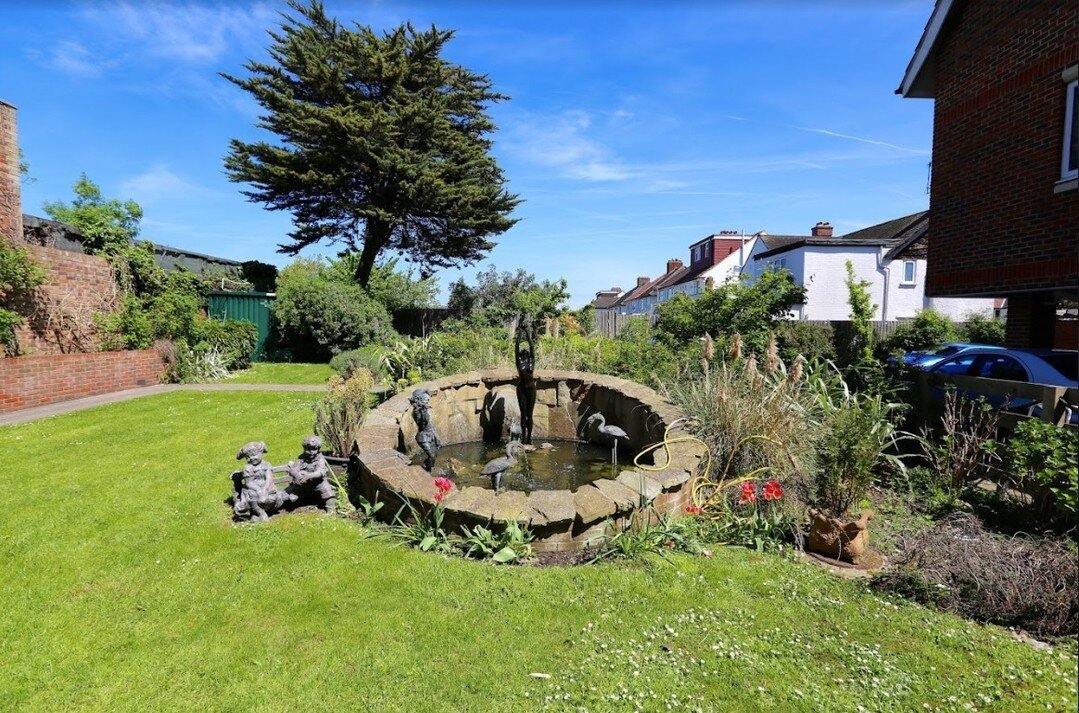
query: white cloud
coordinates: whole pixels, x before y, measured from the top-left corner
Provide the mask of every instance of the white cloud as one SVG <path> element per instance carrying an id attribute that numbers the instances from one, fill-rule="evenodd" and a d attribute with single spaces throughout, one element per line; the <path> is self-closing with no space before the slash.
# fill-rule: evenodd
<path id="1" fill-rule="evenodd" d="M 141 3 L 119 2 L 111 4 L 94 6 L 85 12 L 86 18 L 108 32 L 112 40 L 137 44 L 140 54 L 192 63 L 209 63 L 218 59 L 232 46 L 238 43 L 244 44 L 255 35 L 261 36 L 263 31 L 276 17 L 270 6 L 261 3 L 249 6 L 229 4 L 165 3 L 159 2 Z"/>
<path id="2" fill-rule="evenodd" d="M 607 148 L 588 136 L 592 121 L 591 115 L 586 112 L 574 110 L 564 112 L 552 117 L 530 117 L 515 126 L 507 143 L 508 148 L 526 161 L 542 166 L 557 169 L 563 177 L 592 182 L 622 181 L 637 177 L 636 173 L 615 158 Z"/>
<path id="3" fill-rule="evenodd" d="M 131 198 L 141 203 L 154 203 L 164 199 L 171 201 L 187 199 L 207 193 L 207 189 L 194 184 L 184 179 L 171 171 L 164 165 L 155 165 L 148 170 L 130 178 L 121 183 L 120 188 L 121 195 L 125 198 Z"/>
<path id="4" fill-rule="evenodd" d="M 48 53 L 34 52 L 34 55 L 50 67 L 66 73 L 82 77 L 95 77 L 100 74 L 104 66 L 101 60 L 80 43 L 73 41 L 60 41 L 50 48 Z"/>

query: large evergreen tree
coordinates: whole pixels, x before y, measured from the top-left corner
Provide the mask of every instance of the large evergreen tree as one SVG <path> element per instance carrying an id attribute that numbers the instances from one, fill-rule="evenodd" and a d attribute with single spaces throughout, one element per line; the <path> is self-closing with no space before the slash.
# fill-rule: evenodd
<path id="1" fill-rule="evenodd" d="M 289 0 L 298 17 L 286 16 L 269 50 L 273 63 L 247 62 L 248 78 L 222 75 L 252 94 L 265 111 L 257 125 L 278 135 L 278 143 L 233 140 L 225 164 L 229 179 L 254 186 L 244 194 L 272 210 L 290 210 L 295 220 L 290 243 L 279 246 L 281 252 L 292 254 L 323 239 L 360 253 L 355 279 L 366 288 L 378 255 L 386 250 L 402 254 L 426 275 L 436 268 L 472 263 L 495 245 L 489 239 L 517 222 L 508 216 L 520 200 L 505 190 L 504 175 L 490 153 L 495 126 L 485 109 L 505 97 L 493 91 L 490 79 L 444 60 L 440 54 L 454 32 L 435 29 L 416 31 L 409 23 L 381 35 L 360 24 L 348 29 L 326 15 L 322 4 L 313 0 L 309 6 Z"/>

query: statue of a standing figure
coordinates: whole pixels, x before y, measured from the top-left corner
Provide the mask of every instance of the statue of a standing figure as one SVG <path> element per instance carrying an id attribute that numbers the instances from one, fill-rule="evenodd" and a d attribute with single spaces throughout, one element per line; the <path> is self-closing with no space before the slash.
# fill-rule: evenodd
<path id="1" fill-rule="evenodd" d="M 537 387 L 534 373 L 535 367 L 535 350 L 533 330 L 530 315 L 522 314 L 519 318 L 515 336 L 515 361 L 518 373 L 518 378 L 516 386 L 517 399 L 521 416 L 521 442 L 527 445 L 531 444 L 533 427 L 533 413 L 537 396 Z M 527 346 L 522 349 L 522 337 L 526 340 Z"/>
<path id="2" fill-rule="evenodd" d="M 432 470 L 438 451 L 442 444 L 432 425 L 430 407 L 430 391 L 421 388 L 414 391 L 410 401 L 412 408 L 412 416 L 418 430 L 416 437 L 416 442 L 426 455 L 423 467 L 428 471 Z"/>
<path id="3" fill-rule="evenodd" d="M 337 491 L 330 479 L 330 467 L 321 452 L 322 442 L 319 437 L 312 435 L 303 439 L 303 450 L 296 460 L 289 462 L 287 467 L 291 482 L 286 490 L 302 501 L 312 501 L 322 506 L 325 511 L 332 513 L 336 510 Z"/>

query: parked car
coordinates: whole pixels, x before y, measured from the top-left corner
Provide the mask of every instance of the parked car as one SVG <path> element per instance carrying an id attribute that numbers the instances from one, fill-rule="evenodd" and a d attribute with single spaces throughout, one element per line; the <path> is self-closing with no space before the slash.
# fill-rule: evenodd
<path id="1" fill-rule="evenodd" d="M 978 377 L 1072 388 L 1079 388 L 1079 351 L 1067 350 L 1024 350 L 991 347 L 968 349 L 940 361 L 926 370 L 931 374 Z M 968 387 L 958 389 L 965 397 L 972 399 L 982 398 L 991 406 L 1040 417 L 1042 406 L 1039 399 L 1025 397 L 1008 399 L 1002 395 L 979 392 Z M 1079 422 L 1079 409 L 1069 408 L 1066 419 L 1070 422 Z M 933 395 L 934 400 L 943 400 L 944 390 L 934 386 Z"/>
<path id="2" fill-rule="evenodd" d="M 925 351 L 916 351 L 908 352 L 898 357 L 889 357 L 889 363 L 897 363 L 900 359 L 907 365 L 926 370 L 947 358 L 961 354 L 972 349 L 982 349 L 995 350 L 1004 348 L 999 346 L 969 343 L 948 342 L 944 343 L 933 349 Z"/>

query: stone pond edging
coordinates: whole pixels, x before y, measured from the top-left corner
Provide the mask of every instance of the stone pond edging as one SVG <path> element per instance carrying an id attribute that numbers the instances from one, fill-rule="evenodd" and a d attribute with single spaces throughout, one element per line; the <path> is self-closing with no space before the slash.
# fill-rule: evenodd
<path id="1" fill-rule="evenodd" d="M 631 463 L 614 479 L 602 479 L 572 491 L 498 492 L 479 487 L 452 488 L 444 498 L 445 527 L 452 532 L 477 525 L 503 526 L 512 520 L 532 528 L 536 552 L 573 550 L 596 545 L 611 521 L 620 526 L 631 518 L 642 500 L 650 501 L 657 513 L 681 514 L 690 502 L 692 477 L 705 455 L 705 447 L 692 441 L 669 445 L 669 460 L 661 447 L 655 453 L 655 471 L 634 468 Z M 510 415 L 517 410 L 514 386 L 518 373 L 510 368 L 470 372 L 421 383 L 384 402 L 367 415 L 356 439 L 358 454 L 350 466 L 349 491 L 386 503 L 379 514 L 391 519 L 405 503 L 425 513 L 436 505 L 435 478 L 421 467 L 409 464 L 417 449 L 409 399 L 412 389 L 429 389 L 432 423 L 444 444 L 503 438 Z M 630 434 L 626 453 L 663 440 L 664 430 L 683 415 L 679 409 L 650 388 L 623 379 L 583 372 L 545 370 L 536 372 L 538 390 L 534 418 L 534 442 L 550 439 L 575 440 L 586 436 L 581 427 L 589 414 L 600 411 Z M 672 438 L 686 433 L 676 426 L 671 432 Z"/>

